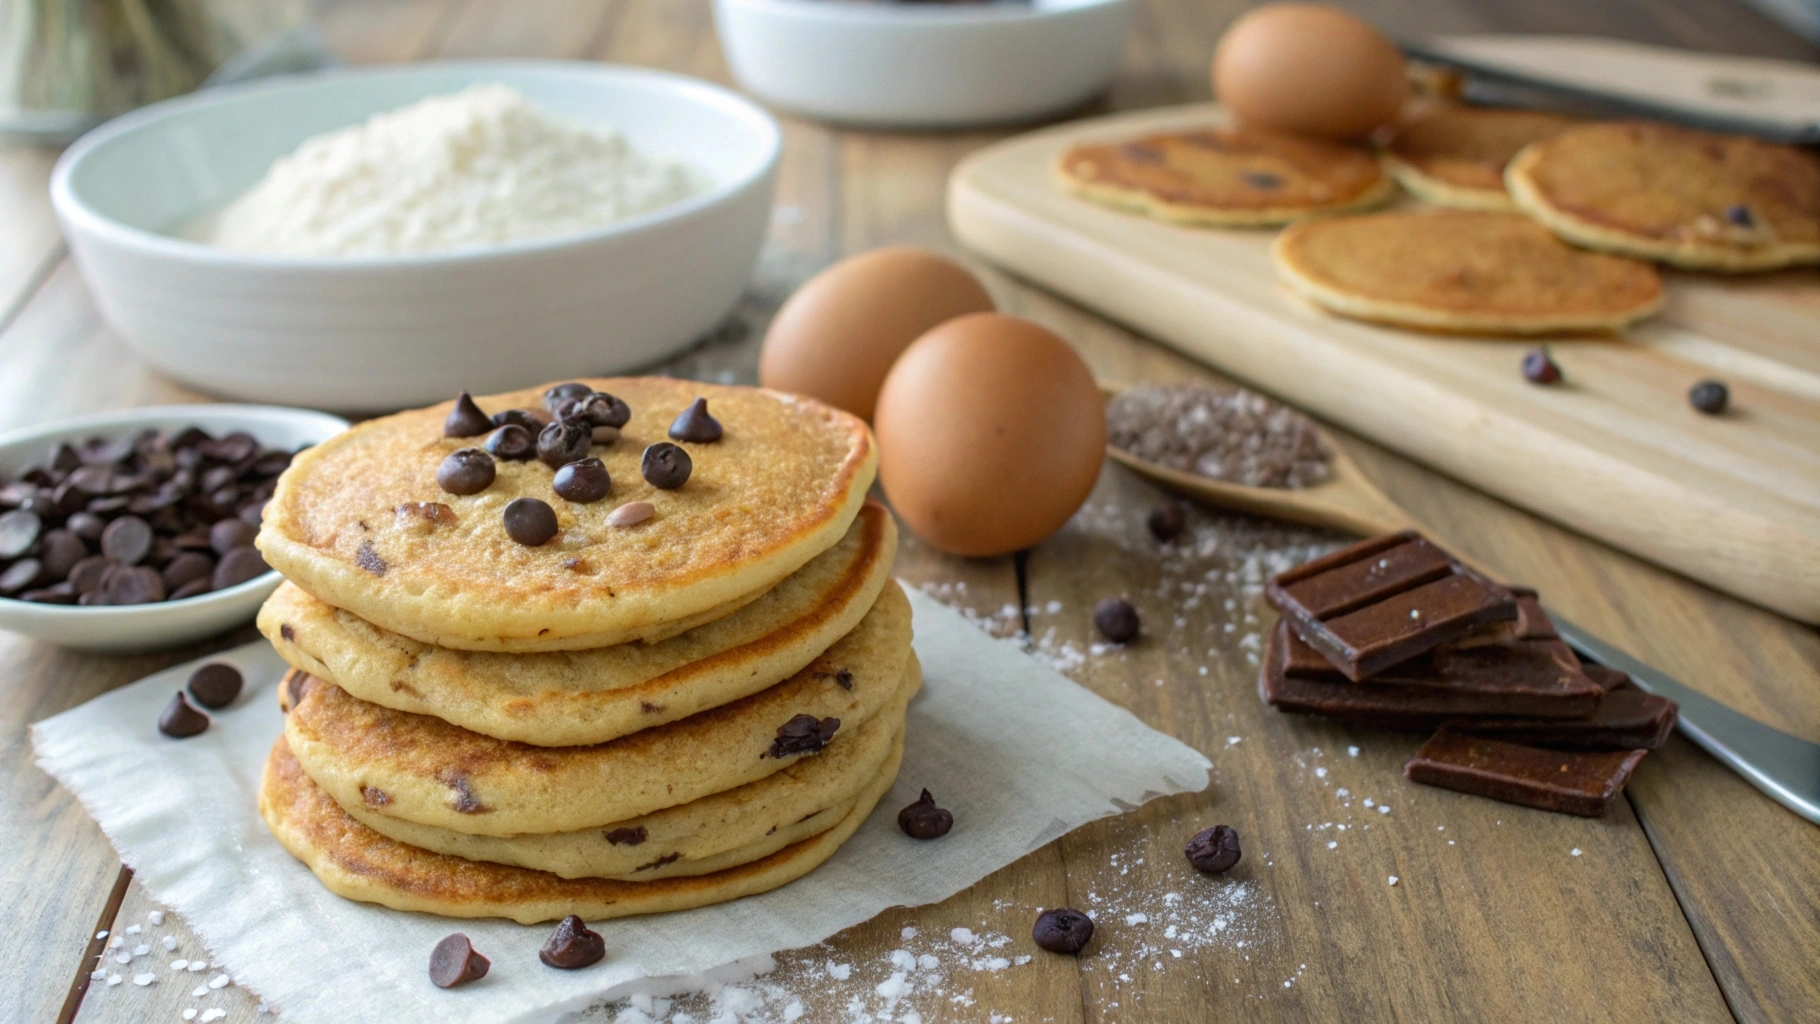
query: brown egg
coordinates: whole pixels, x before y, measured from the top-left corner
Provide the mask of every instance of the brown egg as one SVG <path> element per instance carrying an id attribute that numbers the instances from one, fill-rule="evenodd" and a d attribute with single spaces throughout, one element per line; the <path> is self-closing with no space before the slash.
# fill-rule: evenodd
<path id="1" fill-rule="evenodd" d="M 1256 8 L 1237 19 L 1222 36 L 1213 57 L 1212 74 L 1215 95 L 1241 123 L 1254 127 L 1339 140 L 1362 139 L 1395 116 L 1408 91 L 1403 57 L 1397 47 L 1371 25 L 1340 9 L 1324 5 L 1285 3 Z"/>
<path id="2" fill-rule="evenodd" d="M 879 478 L 896 513 L 922 539 L 948 554 L 988 557 L 1028 548 L 1058 530 L 1081 505 L 1094 485 L 1104 456 L 1106 426 L 1101 397 L 1090 371 L 1066 341 L 1035 323 L 993 312 L 950 320 L 914 341 L 892 368 L 879 395 L 874 429 L 880 446 Z"/>
<path id="3" fill-rule="evenodd" d="M 870 421 L 879 390 L 894 361 L 913 341 L 933 327 L 954 317 L 995 309 L 989 294 L 963 266 L 932 251 L 909 247 L 889 247 L 857 255 L 829 267 L 800 287 L 781 307 L 766 334 L 760 357 L 759 378 L 764 387 L 812 396 Z"/>

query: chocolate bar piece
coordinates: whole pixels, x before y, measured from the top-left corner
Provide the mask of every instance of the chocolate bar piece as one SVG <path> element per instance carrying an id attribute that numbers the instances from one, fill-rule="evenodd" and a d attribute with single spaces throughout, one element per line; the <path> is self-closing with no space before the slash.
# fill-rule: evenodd
<path id="1" fill-rule="evenodd" d="M 1315 714 L 1395 728 L 1427 729 L 1450 717 L 1498 715 L 1528 718 L 1584 718 L 1595 713 L 1605 691 L 1581 672 L 1571 649 L 1557 640 L 1512 640 L 1500 645 L 1440 649 L 1363 682 L 1350 682 L 1293 632 L 1285 619 L 1271 633 L 1265 650 L 1260 688 L 1267 702 L 1286 712 Z"/>
<path id="2" fill-rule="evenodd" d="M 1404 773 L 1412 781 L 1540 809 L 1596 817 L 1620 793 L 1647 751 L 1575 752 L 1549 750 L 1459 733 L 1445 728 L 1434 735 L 1405 766 Z"/>
<path id="3" fill-rule="evenodd" d="M 1518 619 L 1517 601 L 1510 591 L 1463 567 L 1446 553 L 1411 530 L 1365 541 L 1277 576 L 1266 585 L 1266 599 L 1293 625 L 1294 631 L 1350 679 L 1360 681 L 1441 645 L 1467 637 L 1492 625 Z"/>
<path id="4" fill-rule="evenodd" d="M 1463 733 L 1545 748 L 1572 750 L 1613 750 L 1656 749 L 1665 743 L 1675 724 L 1679 707 L 1672 701 L 1646 693 L 1622 673 L 1588 665 L 1584 672 L 1597 682 L 1614 675 L 1622 681 L 1607 691 L 1593 715 L 1585 719 L 1465 718 L 1446 721 L 1441 727 Z"/>

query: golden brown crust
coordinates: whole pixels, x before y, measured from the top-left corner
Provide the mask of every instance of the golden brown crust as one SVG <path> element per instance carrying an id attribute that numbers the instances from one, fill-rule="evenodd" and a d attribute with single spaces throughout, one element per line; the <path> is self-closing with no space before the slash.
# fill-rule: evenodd
<path id="1" fill-rule="evenodd" d="M 476 496 L 449 495 L 435 484 L 436 468 L 450 451 L 479 444 L 480 438 L 444 439 L 441 427 L 450 403 L 372 420 L 297 456 L 268 505 L 258 544 L 274 568 L 323 601 L 418 641 L 459 649 L 521 652 L 584 649 L 671 635 L 738 608 L 839 540 L 856 514 L 875 475 L 875 449 L 864 421 L 818 402 L 767 391 L 660 378 L 612 378 L 585 382 L 623 398 L 633 412 L 617 443 L 593 451 L 607 466 L 613 482 L 610 498 L 590 504 L 566 503 L 551 491 L 552 470 L 539 461 L 499 463 L 496 482 Z M 639 466 L 644 447 L 665 439 L 670 421 L 700 395 L 726 430 L 716 443 L 687 445 L 695 470 L 683 488 L 658 491 L 643 480 Z M 519 496 L 545 499 L 556 509 L 561 533 L 547 544 L 530 548 L 507 538 L 500 520 L 505 503 Z M 604 520 L 616 507 L 639 499 L 656 505 L 656 515 L 631 529 L 609 527 Z M 542 387 L 477 399 L 484 411 L 541 407 Z M 398 511 L 417 503 L 441 503 L 452 514 L 435 520 Z"/>
<path id="2" fill-rule="evenodd" d="M 1650 122 L 1612 122 L 1577 127 L 1530 145 L 1512 161 L 1506 173 L 1507 186 L 1518 207 L 1574 244 L 1695 269 L 1749 271 L 1820 262 L 1820 156 L 1794 147 Z"/>
<path id="3" fill-rule="evenodd" d="M 1405 189 L 1427 202 L 1466 209 L 1514 210 L 1502 177 L 1506 166 L 1527 144 L 1551 136 L 1576 123 L 1575 118 L 1547 112 L 1477 107 L 1438 103 L 1425 106 L 1401 120 L 1381 151 L 1386 167 Z"/>
<path id="4" fill-rule="evenodd" d="M 1124 142 L 1076 145 L 1062 154 L 1055 168 L 1061 187 L 1084 198 L 1170 222 L 1219 226 L 1257 226 L 1287 223 L 1312 214 L 1362 209 L 1384 202 L 1394 193 L 1394 185 L 1371 152 L 1365 148 L 1239 128 L 1213 128 L 1155 134 Z"/>
<path id="5" fill-rule="evenodd" d="M 1573 249 L 1530 220 L 1518 214 L 1449 210 L 1391 212 L 1311 221 L 1288 229 L 1276 240 L 1273 255 L 1284 281 L 1311 301 L 1342 315 L 1422 329 L 1498 333 L 1543 333 L 1613 329 L 1658 309 L 1664 299 L 1660 277 L 1648 263 Z"/>

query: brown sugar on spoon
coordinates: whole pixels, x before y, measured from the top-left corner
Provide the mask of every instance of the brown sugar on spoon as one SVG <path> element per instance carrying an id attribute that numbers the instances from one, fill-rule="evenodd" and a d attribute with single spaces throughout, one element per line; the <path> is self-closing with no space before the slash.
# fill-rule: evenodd
<path id="1" fill-rule="evenodd" d="M 1325 483 L 1331 476 L 1333 454 L 1314 423 L 1296 410 L 1243 388 L 1218 388 L 1202 384 L 1136 386 L 1113 397 L 1107 408 L 1108 442 L 1138 458 L 1169 468 L 1243 486 L 1300 489 Z"/>

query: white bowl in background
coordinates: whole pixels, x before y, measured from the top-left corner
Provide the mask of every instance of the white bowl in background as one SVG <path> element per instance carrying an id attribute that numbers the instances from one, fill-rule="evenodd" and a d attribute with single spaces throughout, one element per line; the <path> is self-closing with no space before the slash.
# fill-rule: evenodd
<path id="1" fill-rule="evenodd" d="M 1030 120 L 1072 109 L 1107 89 L 1117 69 L 1131 12 L 1127 0 L 1040 0 L 970 4 L 851 3 L 822 0 L 714 0 L 716 29 L 735 78 L 746 90 L 781 108 L 816 119 L 883 127 L 961 127 Z"/>
<path id="2" fill-rule="evenodd" d="M 15 631 L 58 646 L 97 652 L 117 653 L 179 647 L 213 636 L 251 621 L 262 603 L 283 580 L 275 570 L 232 587 L 183 600 L 122 607 L 51 605 L 0 597 L 0 630 Z M 325 413 L 278 407 L 223 404 L 201 404 L 136 408 L 78 417 L 0 435 L 0 480 L 11 481 L 30 466 L 43 463 L 56 443 L 96 436 L 112 438 L 154 428 L 170 433 L 194 425 L 217 437 L 240 430 L 250 434 L 267 447 L 293 450 L 324 441 L 348 428 L 347 421 Z"/>
<path id="3" fill-rule="evenodd" d="M 773 118 L 751 102 L 711 83 L 658 71 L 579 62 L 483 61 L 333 70 L 210 90 L 150 106 L 97 128 L 65 152 L 52 177 L 52 198 L 77 262 L 108 323 L 163 372 L 216 395 L 342 410 L 386 410 L 443 400 L 463 389 L 485 394 L 567 377 L 625 372 L 675 352 L 708 331 L 730 311 L 748 282 L 767 229 L 782 136 Z M 176 230 L 224 206 L 306 138 L 361 122 L 370 115 L 484 82 L 505 83 L 557 115 L 612 126 L 645 152 L 686 160 L 715 182 L 705 194 L 616 225 L 541 241 L 432 255 L 364 258 L 296 257 L 232 252 L 174 236 Z"/>

